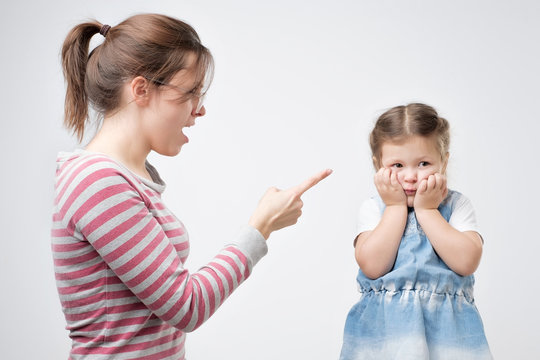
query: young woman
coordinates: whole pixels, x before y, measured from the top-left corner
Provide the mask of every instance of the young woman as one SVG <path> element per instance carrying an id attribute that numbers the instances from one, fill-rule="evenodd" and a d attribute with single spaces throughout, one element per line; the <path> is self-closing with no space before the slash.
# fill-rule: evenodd
<path id="1" fill-rule="evenodd" d="M 210 317 L 223 302 L 250 274 L 253 267 L 267 251 L 266 240 L 273 231 L 294 224 L 301 214 L 301 194 L 331 173 L 325 170 L 293 188 L 282 191 L 272 188 L 266 192 L 245 228 L 203 268 L 191 274 L 183 267 L 189 251 L 188 235 L 183 225 L 167 208 L 160 197 L 165 186 L 158 173 L 146 160 L 150 150 L 168 156 L 177 155 L 188 140 L 182 129 L 194 125 L 197 118 L 205 115 L 204 96 L 210 82 L 213 67 L 211 54 L 201 43 L 195 30 L 182 21 L 162 15 L 144 14 L 131 17 L 113 28 L 95 21 L 76 25 L 67 36 L 62 49 L 62 62 L 67 85 L 65 105 L 65 123 L 81 140 L 86 130 L 89 105 L 103 118 L 102 126 L 85 148 L 59 154 L 57 162 L 56 191 L 52 230 L 52 246 L 58 290 L 72 341 L 70 359 L 184 359 L 185 333 L 194 330 Z M 106 38 L 89 54 L 89 40 L 98 32 Z"/>

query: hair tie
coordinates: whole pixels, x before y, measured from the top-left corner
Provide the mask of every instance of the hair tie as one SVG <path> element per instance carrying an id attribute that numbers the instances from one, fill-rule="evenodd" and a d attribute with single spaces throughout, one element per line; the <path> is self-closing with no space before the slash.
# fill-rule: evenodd
<path id="1" fill-rule="evenodd" d="M 108 32 L 111 28 L 111 26 L 105 24 L 104 26 L 103 24 L 99 32 L 103 37 L 107 37 L 106 36 Z"/>

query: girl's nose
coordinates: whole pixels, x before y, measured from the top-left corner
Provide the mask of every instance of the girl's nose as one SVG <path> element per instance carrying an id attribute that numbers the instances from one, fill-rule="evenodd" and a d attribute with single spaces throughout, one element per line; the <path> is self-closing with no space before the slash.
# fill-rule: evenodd
<path id="1" fill-rule="evenodd" d="M 401 173 L 403 177 L 403 181 L 408 182 L 416 182 L 417 178 L 417 172 L 412 170 L 406 170 L 399 173 Z"/>

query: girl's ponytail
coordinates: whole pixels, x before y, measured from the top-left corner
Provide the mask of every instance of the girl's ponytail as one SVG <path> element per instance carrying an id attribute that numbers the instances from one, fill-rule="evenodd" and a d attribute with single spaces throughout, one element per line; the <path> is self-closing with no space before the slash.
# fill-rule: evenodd
<path id="1" fill-rule="evenodd" d="M 70 31 L 63 44 L 61 53 L 63 71 L 67 87 L 66 92 L 64 111 L 64 125 L 75 133 L 79 141 L 83 139 L 85 125 L 88 118 L 88 96 L 85 87 L 85 82 L 89 52 L 90 39 L 99 32 L 103 25 L 96 21 L 83 23 L 76 26 Z"/>

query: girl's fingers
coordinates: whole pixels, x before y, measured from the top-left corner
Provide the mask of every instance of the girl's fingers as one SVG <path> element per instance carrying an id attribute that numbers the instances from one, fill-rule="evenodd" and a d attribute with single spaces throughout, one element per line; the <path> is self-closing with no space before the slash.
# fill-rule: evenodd
<path id="1" fill-rule="evenodd" d="M 447 180 L 446 176 L 442 175 L 440 175 L 441 179 L 441 189 L 447 189 Z"/>
<path id="2" fill-rule="evenodd" d="M 435 186 L 434 184 L 435 189 L 442 191 L 443 191 L 446 189 L 447 185 L 447 181 L 445 176 L 439 173 L 435 173 L 437 174 L 434 174 L 435 180 Z"/>
<path id="3" fill-rule="evenodd" d="M 443 189 L 441 188 L 442 182 L 442 178 L 440 174 L 438 173 L 436 173 L 433 175 L 434 179 L 434 188 L 439 189 Z"/>
<path id="4" fill-rule="evenodd" d="M 395 187 L 400 186 L 399 182 L 397 178 L 397 174 L 395 172 L 391 172 L 390 178 L 390 182 L 393 187 Z"/>
<path id="5" fill-rule="evenodd" d="M 422 193 L 426 192 L 428 185 L 428 180 L 425 179 L 420 182 L 420 183 L 417 190 L 418 193 Z"/>
<path id="6" fill-rule="evenodd" d="M 427 180 L 427 189 L 434 189 L 436 184 L 436 177 L 434 175 L 430 175 Z"/>
<path id="7" fill-rule="evenodd" d="M 386 168 L 384 172 L 384 180 L 386 185 L 389 186 L 393 185 L 392 180 L 392 176 L 395 176 L 395 173 L 391 170 L 393 169 Z"/>
<path id="8" fill-rule="evenodd" d="M 387 184 L 388 183 L 387 180 L 388 176 L 389 178 L 389 173 L 388 169 L 384 168 L 381 174 L 381 178 L 380 176 L 381 181 L 383 184 Z"/>
<path id="9" fill-rule="evenodd" d="M 380 184 L 383 176 L 384 168 L 381 168 L 376 172 L 374 176 L 374 180 L 375 184 Z"/>
<path id="10" fill-rule="evenodd" d="M 375 176 L 375 182 L 378 187 L 385 186 L 389 185 L 389 175 L 390 177 L 389 169 L 385 168 L 380 168 L 377 172 Z"/>

